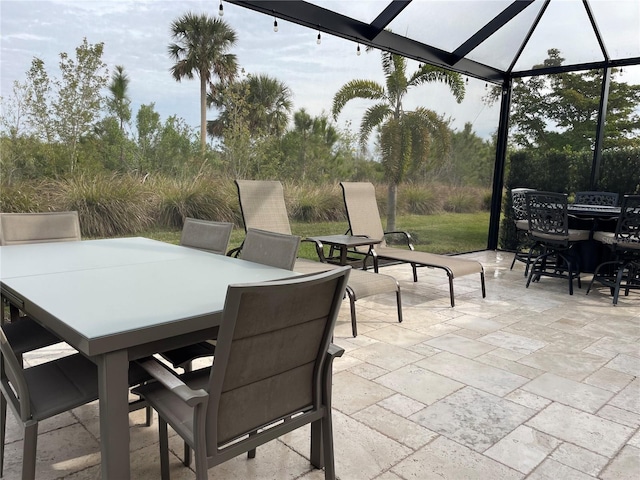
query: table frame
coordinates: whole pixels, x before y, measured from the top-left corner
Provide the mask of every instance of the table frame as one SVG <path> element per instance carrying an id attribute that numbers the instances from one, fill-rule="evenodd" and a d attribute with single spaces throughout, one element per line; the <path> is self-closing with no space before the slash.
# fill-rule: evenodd
<path id="1" fill-rule="evenodd" d="M 326 244 L 330 246 L 331 250 L 328 256 L 325 257 L 328 262 L 332 263 L 336 263 L 342 266 L 349 264 L 349 258 L 348 256 L 349 250 L 361 246 L 368 246 L 370 250 L 376 245 L 382 242 L 382 239 L 375 239 L 365 236 L 358 236 L 348 235 L 326 235 L 309 237 L 307 238 L 321 244 Z M 332 255 L 333 250 L 337 248 L 340 252 L 338 257 Z M 362 260 L 360 257 L 358 261 Z"/>

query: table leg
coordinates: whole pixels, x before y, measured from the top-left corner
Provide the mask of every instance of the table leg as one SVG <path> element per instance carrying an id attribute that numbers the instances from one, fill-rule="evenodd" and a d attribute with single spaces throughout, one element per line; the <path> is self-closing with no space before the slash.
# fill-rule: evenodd
<path id="1" fill-rule="evenodd" d="M 110 352 L 98 357 L 99 403 L 100 425 L 101 461 L 102 480 L 126 480 L 130 479 L 128 396 L 128 355 L 126 350 Z"/>
<path id="2" fill-rule="evenodd" d="M 340 265 L 343 266 L 347 265 L 347 248 L 346 246 L 342 247 L 341 245 L 340 250 Z"/>

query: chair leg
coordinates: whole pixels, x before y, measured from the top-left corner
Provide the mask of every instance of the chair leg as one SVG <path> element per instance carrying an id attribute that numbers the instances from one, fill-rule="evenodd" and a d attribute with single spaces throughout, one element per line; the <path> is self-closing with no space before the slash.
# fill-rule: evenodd
<path id="1" fill-rule="evenodd" d="M 0 478 L 3 474 L 4 456 L 6 433 L 6 418 L 7 402 L 4 395 L 0 394 Z"/>
<path id="2" fill-rule="evenodd" d="M 169 460 L 168 437 L 168 430 L 166 421 L 160 416 L 158 416 L 159 443 L 160 451 L 161 477 L 162 480 L 170 480 L 169 467 Z"/>
<path id="3" fill-rule="evenodd" d="M 250 459 L 254 459 L 256 456 L 256 448 L 253 448 L 247 452 L 247 458 Z M 257 431 L 254 431 L 249 433 L 249 437 L 255 436 L 257 433 Z"/>
<path id="4" fill-rule="evenodd" d="M 416 282 L 418 281 L 417 270 L 417 265 L 414 263 L 412 263 L 411 266 L 412 266 L 413 276 L 413 281 Z"/>
<path id="5" fill-rule="evenodd" d="M 334 461 L 333 438 L 332 425 L 331 410 L 328 408 L 322 420 L 322 440 L 324 455 L 325 480 L 335 480 L 335 465 Z"/>
<path id="6" fill-rule="evenodd" d="M 191 453 L 191 448 L 187 442 L 185 440 L 184 444 L 184 448 L 183 463 L 188 468 L 191 464 L 191 460 L 192 456 Z"/>
<path id="7" fill-rule="evenodd" d="M 450 294 L 450 299 L 451 307 L 454 307 L 455 305 L 454 296 L 454 292 L 453 279 L 452 274 L 448 273 L 449 284 Z"/>
<path id="8" fill-rule="evenodd" d="M 311 463 L 315 468 L 322 469 L 324 466 L 323 437 L 322 424 L 320 420 L 311 423 L 311 434 L 310 459 Z"/>
<path id="9" fill-rule="evenodd" d="M 355 339 L 357 335 L 356 316 L 355 303 L 356 299 L 355 297 L 355 293 L 351 287 L 347 286 L 346 291 L 350 301 L 350 309 L 352 328 L 352 334 Z"/>
<path id="10" fill-rule="evenodd" d="M 35 480 L 36 460 L 36 453 L 38 430 L 38 423 L 36 422 L 25 427 L 24 432 L 23 455 L 22 480 Z"/>
<path id="11" fill-rule="evenodd" d="M 400 287 L 398 284 L 396 293 L 397 301 L 398 321 L 401 324 L 403 320 L 402 312 L 402 308 L 401 293 Z"/>
<path id="12" fill-rule="evenodd" d="M 480 274 L 481 278 L 481 282 L 482 298 L 486 298 L 486 293 L 485 276 L 484 271 L 481 271 Z"/>

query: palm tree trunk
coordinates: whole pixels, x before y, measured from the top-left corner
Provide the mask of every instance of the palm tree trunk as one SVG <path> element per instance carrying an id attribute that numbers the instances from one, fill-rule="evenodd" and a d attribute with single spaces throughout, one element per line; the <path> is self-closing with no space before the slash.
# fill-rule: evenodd
<path id="1" fill-rule="evenodd" d="M 397 197 L 397 184 L 393 183 L 389 183 L 388 190 L 387 215 L 387 224 L 386 231 L 395 231 L 396 227 L 396 219 Z"/>
<path id="2" fill-rule="evenodd" d="M 201 123 L 200 127 L 201 143 L 201 152 L 204 157 L 206 149 L 206 92 L 206 80 L 205 76 L 202 71 L 200 74 L 200 119 Z"/>

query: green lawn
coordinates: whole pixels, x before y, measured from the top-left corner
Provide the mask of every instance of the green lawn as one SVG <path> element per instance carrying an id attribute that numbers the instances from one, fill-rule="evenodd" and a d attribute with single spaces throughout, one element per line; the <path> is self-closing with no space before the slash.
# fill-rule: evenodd
<path id="1" fill-rule="evenodd" d="M 417 250 L 426 251 L 434 253 L 456 253 L 481 250 L 486 248 L 489 222 L 489 212 L 477 213 L 450 213 L 435 215 L 405 215 L 397 218 L 397 230 L 404 230 L 409 232 L 413 238 L 414 244 Z M 300 222 L 293 222 L 291 226 L 293 233 L 302 237 L 326 234 L 341 234 L 347 232 L 348 226 L 346 222 L 316 222 L 312 223 Z M 180 238 L 180 231 L 157 230 L 143 233 L 143 236 L 171 243 L 178 243 Z M 244 232 L 242 228 L 237 228 L 233 231 L 230 243 L 230 249 L 239 246 L 244 238 Z M 316 259 L 315 251 L 310 244 L 302 243 L 300 250 L 300 257 Z"/>

